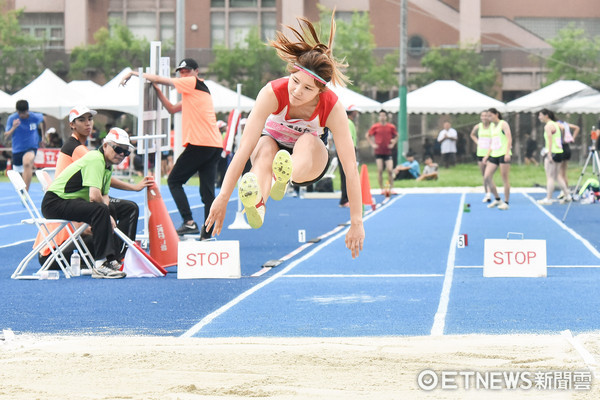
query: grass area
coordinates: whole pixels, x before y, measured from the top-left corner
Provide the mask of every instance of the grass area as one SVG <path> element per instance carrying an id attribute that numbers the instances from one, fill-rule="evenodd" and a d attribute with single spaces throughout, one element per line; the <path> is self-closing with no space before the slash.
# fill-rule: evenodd
<path id="1" fill-rule="evenodd" d="M 435 181 L 427 181 L 417 182 L 413 180 L 400 180 L 394 182 L 394 187 L 400 188 L 415 187 L 473 187 L 482 186 L 482 178 L 479 169 L 475 163 L 458 164 L 454 167 L 448 169 L 440 168 L 439 179 Z M 533 187 L 537 185 L 544 186 L 546 181 L 545 172 L 543 166 L 511 165 L 510 182 L 512 187 Z M 569 167 L 568 172 L 569 183 L 572 188 L 575 185 L 581 173 L 582 167 L 573 162 Z M 380 188 L 377 182 L 377 168 L 375 163 L 367 163 L 369 174 L 371 188 L 374 189 Z M 334 181 L 334 189 L 339 191 L 340 187 L 339 174 L 336 170 L 336 175 Z M 498 186 L 502 185 L 499 169 L 495 175 L 495 181 Z M 187 184 L 198 185 L 198 178 L 193 176 Z M 0 173 L 0 182 L 8 182 L 8 178 L 4 173 Z M 592 176 L 592 170 L 590 166 L 586 172 L 586 176 Z M 166 179 L 162 178 L 162 184 L 166 186 Z M 134 176 L 136 182 L 140 180 L 140 177 Z M 38 182 L 34 175 L 33 181 Z M 386 178 L 386 174 L 384 172 L 384 182 Z"/>
<path id="2" fill-rule="evenodd" d="M 454 167 L 448 169 L 440 168 L 439 173 L 439 179 L 435 181 L 425 181 L 417 182 L 413 180 L 398 180 L 394 182 L 394 187 L 400 188 L 415 187 L 473 187 L 482 186 L 482 177 L 478 166 L 474 163 L 458 164 Z M 511 187 L 533 187 L 537 185 L 545 186 L 546 178 L 543 166 L 511 165 L 511 170 L 509 176 Z M 581 173 L 582 167 L 574 163 L 568 167 L 567 174 L 570 186 L 574 186 Z M 380 188 L 377 182 L 377 168 L 375 163 L 367 163 L 369 173 L 370 183 L 372 189 Z M 495 184 L 502 187 L 502 180 L 498 169 L 494 176 Z M 334 181 L 334 188 L 339 190 L 339 176 Z M 589 176 L 593 172 L 588 168 Z M 384 183 L 387 174 L 384 172 Z"/>

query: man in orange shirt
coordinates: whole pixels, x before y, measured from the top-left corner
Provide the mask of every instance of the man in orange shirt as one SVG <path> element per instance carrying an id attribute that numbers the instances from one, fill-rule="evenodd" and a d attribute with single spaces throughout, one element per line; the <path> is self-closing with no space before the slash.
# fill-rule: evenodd
<path id="1" fill-rule="evenodd" d="M 168 178 L 169 189 L 183 220 L 183 224 L 177 230 L 179 235 L 199 233 L 199 228 L 193 218 L 187 197 L 182 186 L 197 172 L 200 179 L 200 195 L 205 207 L 204 212 L 205 220 L 208 215 L 212 204 L 215 198 L 215 184 L 217 167 L 222 149 L 222 139 L 218 127 L 210 91 L 202 79 L 198 78 L 199 68 L 195 60 L 187 58 L 182 60 L 176 70 L 180 74 L 180 78 L 169 78 L 153 74 L 143 73 L 143 78 L 153 83 L 159 98 L 166 109 L 171 113 L 182 112 L 182 142 L 185 149 L 177 160 Z M 174 86 L 178 92 L 182 94 L 182 100 L 176 104 L 172 104 L 157 86 L 158 84 Z M 132 71 L 122 79 L 121 85 L 125 85 L 131 76 L 138 76 L 137 71 Z M 211 237 L 212 231 L 207 232 L 202 224 L 201 239 L 207 239 Z"/>

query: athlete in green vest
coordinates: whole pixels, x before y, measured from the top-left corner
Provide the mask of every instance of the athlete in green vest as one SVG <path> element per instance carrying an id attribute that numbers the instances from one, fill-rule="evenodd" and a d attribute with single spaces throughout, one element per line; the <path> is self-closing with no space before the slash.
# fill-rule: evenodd
<path id="1" fill-rule="evenodd" d="M 543 109 L 538 113 L 538 118 L 544 125 L 545 152 L 544 159 L 544 165 L 547 181 L 546 179 L 547 192 L 546 197 L 536 202 L 541 205 L 549 205 L 553 204 L 552 195 L 554 191 L 554 183 L 556 180 L 563 191 L 566 195 L 560 200 L 561 204 L 566 203 L 571 201 L 571 196 L 566 183 L 563 177 L 560 173 L 560 167 L 563 159 L 562 132 L 560 124 L 557 123 L 554 113 L 547 109 Z"/>
<path id="2" fill-rule="evenodd" d="M 488 208 L 492 208 L 497 207 L 501 210 L 509 210 L 510 187 L 509 176 L 512 151 L 512 136 L 510 127 L 507 122 L 503 120 L 500 112 L 493 107 L 488 110 L 490 117 L 491 127 L 491 139 L 490 148 L 483 160 L 486 164 L 484 179 L 494 198 L 492 202 L 488 204 Z M 494 182 L 493 177 L 499 166 L 500 168 L 504 189 L 504 201 L 501 200 Z"/>
<path id="3" fill-rule="evenodd" d="M 481 111 L 480 118 L 481 122 L 474 126 L 470 134 L 471 138 L 477 146 L 477 161 L 483 178 L 485 174 L 486 164 L 482 161 L 487 154 L 491 143 L 491 128 L 489 113 L 487 110 Z M 482 202 L 487 203 L 491 202 L 491 197 L 490 190 L 483 179 L 483 183 L 485 191 L 485 195 Z"/>

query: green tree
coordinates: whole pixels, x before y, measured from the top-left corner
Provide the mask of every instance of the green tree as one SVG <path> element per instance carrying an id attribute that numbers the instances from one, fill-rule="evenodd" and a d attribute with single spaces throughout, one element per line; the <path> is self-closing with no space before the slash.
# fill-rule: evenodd
<path id="1" fill-rule="evenodd" d="M 10 10 L 0 14 L 0 86 L 3 91 L 10 93 L 18 91 L 33 79 L 38 76 L 42 69 L 43 53 L 42 47 L 43 43 L 41 39 L 36 38 L 22 32 L 18 19 L 24 10 Z M 0 9 L 4 9 L 4 2 L 0 0 Z"/>
<path id="2" fill-rule="evenodd" d="M 334 42 L 334 56 L 339 59 L 344 59 L 348 66 L 345 72 L 352 82 L 348 87 L 354 90 L 363 91 L 373 87 L 386 90 L 391 86 L 397 85 L 397 76 L 394 70 L 398 64 L 398 53 L 387 54 L 383 59 L 378 59 L 374 53 L 376 46 L 369 14 L 355 11 L 350 21 L 336 20 L 336 30 Z M 332 11 L 324 7 L 320 7 L 321 40 L 326 43 L 329 36 L 331 15 Z"/>
<path id="3" fill-rule="evenodd" d="M 252 28 L 243 42 L 237 43 L 233 49 L 229 49 L 224 46 L 216 46 L 214 50 L 215 54 L 215 59 L 209 66 L 209 73 L 216 75 L 218 80 L 222 82 L 227 82 L 226 86 L 233 86 L 238 83 L 242 83 L 242 91 L 244 95 L 255 98 L 262 87 L 269 81 L 282 76 L 285 74 L 285 64 L 277 55 L 275 50 L 261 41 L 258 32 L 258 28 Z"/>
<path id="4" fill-rule="evenodd" d="M 89 45 L 76 47 L 71 54 L 70 74 L 72 78 L 80 78 L 84 76 L 86 70 L 93 69 L 102 74 L 108 79 L 112 78 L 126 67 L 137 68 L 147 65 L 149 59 L 150 45 L 148 41 L 144 39 L 139 39 L 135 37 L 128 27 L 119 22 L 110 20 L 110 30 L 105 27 L 99 29 L 94 35 L 95 43 Z"/>
<path id="5" fill-rule="evenodd" d="M 494 89 L 498 74 L 494 60 L 486 66 L 482 65 L 482 56 L 472 48 L 433 48 L 422 58 L 421 65 L 427 70 L 411 79 L 411 83 L 420 87 L 438 80 L 454 80 L 474 90 L 491 96 L 495 96 Z"/>
<path id="6" fill-rule="evenodd" d="M 567 79 L 578 80 L 591 86 L 600 87 L 600 71 L 598 67 L 598 62 L 600 59 L 600 37 L 591 38 L 585 36 L 585 31 L 571 24 L 560 30 L 555 38 L 548 41 L 554 49 L 552 56 L 547 61 L 547 66 L 550 71 L 547 76 L 547 85 L 561 79 Z"/>

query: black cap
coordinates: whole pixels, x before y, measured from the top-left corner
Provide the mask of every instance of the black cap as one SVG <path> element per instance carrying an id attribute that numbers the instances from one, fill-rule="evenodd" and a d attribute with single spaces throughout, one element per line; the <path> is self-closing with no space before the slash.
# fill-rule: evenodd
<path id="1" fill-rule="evenodd" d="M 176 69 L 177 72 L 181 69 L 188 69 L 193 70 L 198 69 L 198 65 L 196 61 L 190 58 L 186 58 L 181 61 L 179 65 Z"/>

